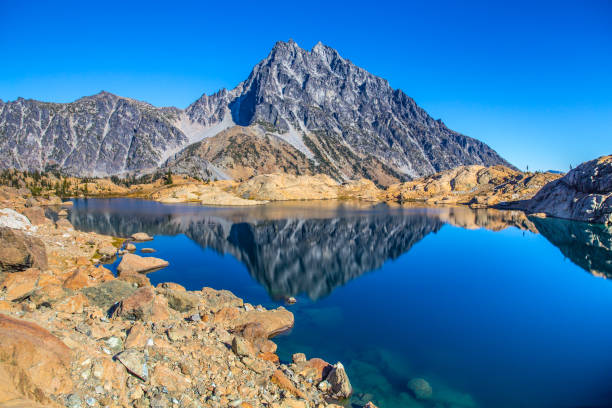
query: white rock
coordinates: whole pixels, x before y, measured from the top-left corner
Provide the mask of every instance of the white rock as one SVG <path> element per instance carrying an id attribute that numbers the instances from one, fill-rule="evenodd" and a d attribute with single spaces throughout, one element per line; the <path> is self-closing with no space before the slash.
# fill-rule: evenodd
<path id="1" fill-rule="evenodd" d="M 0 210 L 0 227 L 5 227 L 22 230 L 30 230 L 34 231 L 37 229 L 31 223 L 28 218 L 21 214 L 9 208 L 5 208 Z"/>

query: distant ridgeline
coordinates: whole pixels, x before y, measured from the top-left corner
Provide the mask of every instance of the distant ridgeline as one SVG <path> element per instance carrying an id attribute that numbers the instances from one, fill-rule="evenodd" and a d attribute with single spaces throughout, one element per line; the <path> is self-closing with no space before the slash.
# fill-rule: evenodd
<path id="1" fill-rule="evenodd" d="M 386 80 L 373 75 L 340 56 L 337 51 L 319 43 L 309 52 L 290 41 L 277 43 L 267 57 L 254 67 L 247 79 L 231 90 L 222 90 L 212 95 L 204 95 L 184 110 L 172 107 L 158 108 L 146 103 L 104 92 L 64 104 L 19 99 L 12 102 L 0 102 L 0 167 L 31 171 L 60 170 L 69 175 L 85 177 L 153 173 L 159 170 L 192 175 L 204 179 L 244 178 L 263 173 L 280 172 L 295 174 L 325 173 L 338 180 L 368 178 L 383 186 L 467 164 L 491 165 L 508 163 L 486 144 L 448 129 L 441 121 L 432 118 L 402 91 L 392 89 Z"/>

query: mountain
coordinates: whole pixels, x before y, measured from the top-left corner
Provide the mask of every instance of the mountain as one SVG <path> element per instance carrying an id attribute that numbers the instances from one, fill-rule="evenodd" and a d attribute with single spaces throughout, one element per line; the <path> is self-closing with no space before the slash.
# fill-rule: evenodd
<path id="1" fill-rule="evenodd" d="M 29 170 L 57 166 L 74 175 L 107 175 L 128 172 L 147 172 L 161 166 L 174 171 L 191 173 L 208 178 L 244 178 L 266 171 L 278 171 L 299 174 L 325 173 L 339 180 L 366 177 L 383 186 L 467 164 L 492 165 L 510 165 L 486 144 L 448 129 L 441 121 L 432 118 L 402 91 L 392 89 L 386 80 L 373 75 L 340 56 L 337 51 L 319 43 L 309 52 L 291 41 L 277 43 L 267 57 L 254 67 L 248 78 L 232 90 L 222 90 L 212 95 L 204 95 L 185 110 L 174 108 L 157 108 L 145 103 L 103 92 L 68 104 L 54 104 L 22 99 L 0 104 L 0 150 L 1 166 Z"/>

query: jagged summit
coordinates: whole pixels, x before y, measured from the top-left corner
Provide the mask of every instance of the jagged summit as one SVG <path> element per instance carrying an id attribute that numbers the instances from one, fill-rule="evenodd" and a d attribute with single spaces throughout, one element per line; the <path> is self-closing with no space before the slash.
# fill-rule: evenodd
<path id="1" fill-rule="evenodd" d="M 143 171 L 162 165 L 169 156 L 173 164 L 189 161 L 191 171 L 195 167 L 209 168 L 208 162 L 215 162 L 215 173 L 232 175 L 232 164 L 239 161 L 241 168 L 249 167 L 250 152 L 236 148 L 231 141 L 217 138 L 225 148 L 219 150 L 207 143 L 207 150 L 182 148 L 209 138 L 237 125 L 254 129 L 245 133 L 223 133 L 254 142 L 248 144 L 285 157 L 279 163 L 278 171 L 302 172 L 304 160 L 310 161 L 309 172 L 324 172 L 339 180 L 366 176 L 382 185 L 467 164 L 491 165 L 508 163 L 484 143 L 448 129 L 443 122 L 432 118 L 401 90 L 392 89 L 385 79 L 373 75 L 344 58 L 334 49 L 319 42 L 310 50 L 303 49 L 293 40 L 277 42 L 267 56 L 253 68 L 248 78 L 230 90 L 223 89 L 212 95 L 204 95 L 186 109 L 160 108 L 103 91 L 68 104 L 60 104 L 52 108 L 39 102 L 20 100 L 0 105 L 0 155 L 4 166 L 25 169 L 44 168 L 48 162 L 58 163 L 72 173 L 82 175 Z M 196 161 L 188 156 L 198 154 Z M 266 145 L 277 146 L 271 151 Z"/>

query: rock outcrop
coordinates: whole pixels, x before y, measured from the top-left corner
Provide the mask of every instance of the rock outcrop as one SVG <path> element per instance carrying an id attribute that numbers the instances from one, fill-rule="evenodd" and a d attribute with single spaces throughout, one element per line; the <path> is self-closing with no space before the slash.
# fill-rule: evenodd
<path id="1" fill-rule="evenodd" d="M 162 259 L 153 257 L 143 257 L 129 253 L 125 253 L 122 258 L 121 261 L 117 267 L 117 273 L 122 274 L 146 273 L 169 266 L 168 262 Z"/>
<path id="2" fill-rule="evenodd" d="M 32 267 L 42 269 L 46 269 L 47 265 L 47 259 L 45 245 L 39 238 L 31 236 L 19 230 L 5 227 L 0 227 L 0 272 L 11 272 L 22 271 Z"/>
<path id="3" fill-rule="evenodd" d="M 390 186 L 383 194 L 386 201 L 405 202 L 411 202 L 418 201 L 430 204 L 468 204 L 474 207 L 486 207 L 495 205 L 501 202 L 508 202 L 527 199 L 533 197 L 544 185 L 562 176 L 555 173 L 524 173 L 505 166 L 497 166 L 487 167 L 472 165 L 474 166 L 463 166 L 411 181 Z"/>
<path id="4" fill-rule="evenodd" d="M 254 177 L 240 184 L 236 189 L 236 194 L 245 199 L 279 201 L 294 200 L 333 199 L 338 198 L 338 190 L 339 184 L 327 175 L 305 176 L 298 176 L 283 174 L 267 174 Z"/>
<path id="5" fill-rule="evenodd" d="M 546 185 L 531 200 L 511 204 L 512 207 L 522 209 L 532 213 L 544 213 L 553 217 L 576 220 L 612 226 L 612 155 L 608 155 L 583 163 L 569 172 L 563 177 Z"/>

